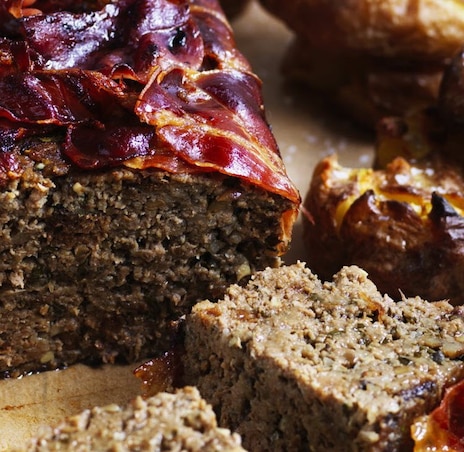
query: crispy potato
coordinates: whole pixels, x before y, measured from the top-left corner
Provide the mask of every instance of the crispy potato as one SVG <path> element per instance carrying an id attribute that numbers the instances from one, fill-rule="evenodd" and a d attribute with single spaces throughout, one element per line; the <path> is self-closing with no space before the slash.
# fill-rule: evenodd
<path id="1" fill-rule="evenodd" d="M 288 80 L 292 82 L 296 81 L 305 83 L 314 90 L 325 95 L 346 114 L 353 117 L 360 123 L 373 128 L 382 117 L 394 115 L 401 115 L 406 111 L 422 109 L 436 102 L 445 66 L 443 62 L 430 63 L 408 62 L 398 59 L 378 58 L 354 54 L 342 51 L 322 49 L 309 46 L 305 41 L 296 39 L 289 48 L 282 65 L 282 70 Z"/>
<path id="2" fill-rule="evenodd" d="M 424 161 L 436 154 L 447 161 L 451 165 L 456 165 L 464 169 L 464 50 L 460 50 L 455 56 L 452 61 L 445 69 L 436 104 L 421 109 L 411 110 L 401 116 L 395 117 L 385 117 L 377 123 L 377 142 L 375 167 L 384 168 L 395 156 L 401 156 L 410 161 Z"/>
<path id="3" fill-rule="evenodd" d="M 411 112 L 401 117 L 386 117 L 379 121 L 377 125 L 377 140 L 375 154 L 374 168 L 379 169 L 385 169 L 391 161 L 398 157 L 402 157 L 411 162 L 420 162 L 423 166 L 429 159 L 441 161 L 445 158 L 441 155 L 440 148 L 446 143 L 446 130 L 437 110 L 434 108 L 425 109 Z M 441 157 L 434 157 L 439 154 Z"/>
<path id="4" fill-rule="evenodd" d="M 460 0 L 347 0 L 343 1 L 323 0 L 297 0 L 286 2 L 279 0 L 261 0 L 262 4 L 272 13 L 282 18 L 299 37 L 319 48 L 352 50 L 373 56 L 381 56 L 435 61 L 445 59 L 454 54 L 464 42 L 464 2 Z"/>
<path id="5" fill-rule="evenodd" d="M 329 279 L 342 265 L 356 264 L 366 269 L 379 288 L 394 297 L 401 291 L 409 296 L 419 295 L 430 300 L 449 298 L 456 304 L 464 304 L 464 185 L 464 55 L 461 51 L 445 71 L 437 105 L 406 114 L 401 117 L 386 117 L 377 126 L 376 154 L 373 168 L 343 168 L 334 156 L 322 160 L 316 168 L 304 203 L 307 213 L 304 222 L 304 231 L 310 264 L 321 277 Z"/>
<path id="6" fill-rule="evenodd" d="M 464 50 L 461 50 L 453 59 L 451 63 L 445 72 L 441 86 L 437 110 L 439 123 L 442 130 L 441 140 L 434 145 L 439 152 L 448 159 L 455 161 L 460 165 L 464 167 L 464 67 Z"/>
<path id="7" fill-rule="evenodd" d="M 439 160 L 424 164 L 411 164 L 401 157 L 397 158 L 383 170 L 342 168 L 334 155 L 322 160 L 316 167 L 304 205 L 306 213 L 304 220 L 304 240 L 307 247 L 309 265 L 321 278 L 328 279 L 344 265 L 356 264 L 365 269 L 380 290 L 397 299 L 402 293 L 408 296 L 420 296 L 429 300 L 450 299 L 453 304 L 464 304 L 464 180 L 461 172 Z"/>
<path id="8" fill-rule="evenodd" d="M 296 37 L 283 64 L 283 68 L 289 79 L 302 81 L 327 95 L 357 119 L 371 127 L 383 116 L 400 114 L 412 108 L 417 109 L 436 101 L 443 71 L 449 61 L 464 43 L 464 0 L 347 0 L 343 1 L 321 0 L 298 0 L 291 2 L 283 2 L 279 0 L 261 0 L 262 4 L 272 13 L 281 18 L 295 33 Z"/>

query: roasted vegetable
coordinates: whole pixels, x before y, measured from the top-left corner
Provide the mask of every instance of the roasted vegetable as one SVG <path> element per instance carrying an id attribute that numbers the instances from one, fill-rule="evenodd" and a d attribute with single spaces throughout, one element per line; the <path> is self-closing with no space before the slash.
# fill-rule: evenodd
<path id="1" fill-rule="evenodd" d="M 348 52 L 342 48 L 335 50 L 322 49 L 313 47 L 305 41 L 299 39 L 293 42 L 286 55 L 282 65 L 285 76 L 291 82 L 305 83 L 314 91 L 323 95 L 346 114 L 362 124 L 374 128 L 378 120 L 385 116 L 400 115 L 411 109 L 419 109 L 427 106 L 436 101 L 444 67 L 444 62 L 433 62 L 421 63 L 414 61 L 404 61 L 400 59 L 372 57 Z"/>
<path id="2" fill-rule="evenodd" d="M 460 50 L 453 58 L 450 63 L 444 70 L 438 98 L 434 103 L 422 109 L 411 110 L 399 117 L 385 117 L 377 123 L 377 132 L 376 167 L 382 168 L 396 156 L 401 156 L 411 161 L 426 161 L 433 155 L 437 155 L 451 163 L 464 167 L 464 154 L 463 150 L 464 138 L 464 50 Z"/>
<path id="3" fill-rule="evenodd" d="M 279 0 L 260 0 L 267 9 L 283 19 L 301 38 L 320 47 L 328 49 L 344 48 L 348 50 L 361 51 L 369 55 L 402 58 L 411 58 L 425 60 L 443 60 L 454 54 L 464 41 L 464 2 L 460 0 L 349 0 L 342 1 L 324 0 L 302 0 L 290 2 Z"/>
<path id="4" fill-rule="evenodd" d="M 444 67 L 464 43 L 464 2 L 460 0 L 352 0 L 342 1 L 320 0 L 302 0 L 291 2 L 283 2 L 279 0 L 261 0 L 262 4 L 272 13 L 281 18 L 295 33 L 295 40 L 284 62 L 283 67 L 289 78 L 304 81 L 344 107 L 350 115 L 370 126 L 375 126 L 377 120 L 386 115 L 398 115 L 411 108 L 420 108 L 434 102 L 438 96 L 440 83 Z"/>
<path id="5" fill-rule="evenodd" d="M 397 300 L 402 293 L 408 296 L 420 296 L 429 300 L 450 299 L 453 304 L 464 304 L 464 180 L 461 172 L 437 159 L 428 163 L 412 164 L 400 156 L 382 170 L 344 168 L 338 162 L 335 155 L 321 161 L 315 169 L 310 188 L 305 200 L 304 238 L 307 248 L 309 265 L 320 277 L 328 279 L 344 265 L 356 264 L 365 269 L 381 291 L 386 292 Z"/>
<path id="6" fill-rule="evenodd" d="M 464 452 L 464 381 L 461 382 L 448 389 L 440 405 L 429 415 L 423 416 L 416 421 L 412 426 L 412 436 L 415 442 L 414 452 L 432 452 L 437 450 L 452 452 Z"/>
<path id="7" fill-rule="evenodd" d="M 429 300 L 450 299 L 453 304 L 464 304 L 464 151 L 464 58 L 461 50 L 445 69 L 436 102 L 427 108 L 412 110 L 399 117 L 387 117 L 378 122 L 375 160 L 372 168 L 344 168 L 338 162 L 336 156 L 326 158 L 317 165 L 304 204 L 306 211 L 304 231 L 310 265 L 322 278 L 329 278 L 344 265 L 356 264 L 366 269 L 380 290 L 396 298 L 402 293 L 408 296 L 420 296 Z"/>

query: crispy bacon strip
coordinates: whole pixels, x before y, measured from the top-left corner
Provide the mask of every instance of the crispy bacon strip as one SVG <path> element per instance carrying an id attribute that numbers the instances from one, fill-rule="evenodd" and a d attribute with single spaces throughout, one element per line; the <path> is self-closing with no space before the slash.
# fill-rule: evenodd
<path id="1" fill-rule="evenodd" d="M 193 165 L 240 177 L 265 188 L 283 194 L 291 190 L 291 185 L 287 179 L 279 156 L 275 153 L 269 153 L 269 149 L 276 149 L 276 144 L 273 136 L 267 127 L 263 127 L 262 111 L 256 101 L 259 96 L 260 87 L 257 79 L 250 74 L 231 70 L 227 71 L 188 72 L 177 69 L 159 76 L 156 81 L 148 84 L 140 97 L 135 110 L 142 120 L 157 127 L 159 137 L 184 160 Z"/>
<path id="2" fill-rule="evenodd" d="M 47 125 L 43 132 L 49 133 L 52 125 L 63 138 L 62 155 L 81 168 L 96 168 L 121 164 L 137 168 L 155 167 L 173 171 L 214 171 L 245 179 L 253 184 L 299 202 L 299 194 L 286 175 L 278 150 L 263 113 L 260 81 L 252 74 L 248 63 L 236 49 L 230 26 L 215 0 L 134 0 L 71 2 L 67 0 L 8 0 L 0 6 L 0 120 L 4 127 L 22 131 L 16 135 L 18 142 L 29 134 L 36 135 L 39 126 Z"/>
<path id="3" fill-rule="evenodd" d="M 109 118 L 121 116 L 128 114 L 124 110 L 124 103 L 127 99 L 124 91 L 117 83 L 97 72 L 73 69 L 65 72 L 57 71 L 37 71 L 12 74 L 0 79 L 0 91 L 2 95 L 0 101 L 0 116 L 13 122 L 37 124 L 55 124 L 59 126 L 87 122 L 99 121 L 103 123 Z"/>

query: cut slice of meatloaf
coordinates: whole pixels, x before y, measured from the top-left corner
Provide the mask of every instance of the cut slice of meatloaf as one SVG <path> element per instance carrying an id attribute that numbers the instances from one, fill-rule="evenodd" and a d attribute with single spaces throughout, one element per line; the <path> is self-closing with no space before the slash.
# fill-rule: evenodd
<path id="1" fill-rule="evenodd" d="M 228 430 L 218 427 L 215 415 L 210 405 L 205 402 L 195 388 L 187 387 L 174 393 L 161 393 L 146 400 L 138 397 L 125 407 L 114 405 L 92 408 L 65 420 L 57 426 L 43 428 L 39 435 L 15 452 L 66 451 L 116 451 L 128 450 L 159 451 L 196 451 L 217 452 L 221 451 L 236 452 L 244 451 L 239 435 L 233 434 Z"/>
<path id="2" fill-rule="evenodd" d="M 364 271 L 356 267 L 346 267 L 335 275 L 333 282 L 322 283 L 301 263 L 276 269 L 268 269 L 255 275 L 246 287 L 232 286 L 223 300 L 215 304 L 205 301 L 196 305 L 186 321 L 186 352 L 184 362 L 187 383 L 198 385 L 202 395 L 217 411 L 219 424 L 241 433 L 245 447 L 254 451 L 284 450 L 289 451 L 388 451 L 411 450 L 410 425 L 418 415 L 428 412 L 438 404 L 445 388 L 464 377 L 464 310 L 444 302 L 430 303 L 418 298 L 403 299 L 397 302 L 379 293 Z"/>
<path id="3" fill-rule="evenodd" d="M 132 170 L 128 168 L 116 168 L 99 171 L 80 171 L 70 167 L 63 176 L 50 176 L 62 162 L 56 160 L 47 165 L 37 164 L 23 156 L 22 165 L 26 169 L 20 178 L 12 180 L 0 194 L 0 372 L 5 376 L 62 366 L 84 360 L 94 362 L 135 361 L 171 346 L 179 317 L 187 313 L 193 304 L 206 296 L 220 297 L 229 284 L 240 280 L 260 268 L 277 265 L 286 239 L 282 230 L 285 213 L 290 207 L 290 201 L 240 180 L 215 173 L 173 174 L 157 170 Z M 54 155 L 49 148 L 46 155 Z"/>

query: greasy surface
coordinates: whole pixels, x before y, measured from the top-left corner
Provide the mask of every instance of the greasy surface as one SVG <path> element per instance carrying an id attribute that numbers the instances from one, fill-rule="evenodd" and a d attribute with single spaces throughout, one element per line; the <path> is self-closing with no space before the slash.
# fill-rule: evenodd
<path id="1" fill-rule="evenodd" d="M 187 387 L 174 394 L 162 393 L 144 400 L 139 396 L 126 406 L 120 406 L 113 404 L 85 411 L 53 427 L 44 428 L 38 437 L 24 448 L 14 449 L 18 451 L 71 451 L 122 450 L 163 451 L 167 450 L 198 451 L 223 451 L 236 452 L 243 451 L 238 435 L 233 435 L 227 430 L 218 428 L 215 415 L 210 406 L 202 399 L 196 389 Z"/>
<path id="2" fill-rule="evenodd" d="M 448 450 L 457 452 L 461 452 L 464 448 L 464 426 L 462 422 L 464 414 L 464 379 L 447 390 L 439 406 L 429 414 L 423 416 L 416 420 L 411 429 L 412 436 L 415 442 L 414 452 L 426 452 L 432 450 Z"/>
<path id="3" fill-rule="evenodd" d="M 416 416 L 429 411 L 438 404 L 445 387 L 464 377 L 464 311 L 445 303 L 429 303 L 417 298 L 395 301 L 380 294 L 364 272 L 356 267 L 346 267 L 334 277 L 333 283 L 322 284 L 302 263 L 291 266 L 266 270 L 255 275 L 245 289 L 232 285 L 223 300 L 215 304 L 207 301 L 197 304 L 186 321 L 186 357 L 184 366 L 188 384 L 197 384 L 202 394 L 219 413 L 219 422 L 242 434 L 244 446 L 250 450 L 381 451 L 399 450 L 410 445 L 409 427 Z"/>
<path id="4" fill-rule="evenodd" d="M 280 71 L 280 62 L 292 35 L 277 21 L 263 12 L 256 4 L 252 4 L 245 14 L 233 23 L 239 47 L 251 61 L 253 68 L 262 79 L 266 109 L 290 176 L 302 193 L 306 191 L 314 164 L 323 156 L 336 151 L 340 154 L 342 163 L 355 166 L 368 164 L 371 158 L 372 144 L 366 137 L 343 119 L 330 114 L 325 107 L 325 102 L 301 90 L 288 89 L 284 84 Z M 96 404 L 103 405 L 115 402 L 126 403 L 139 389 L 139 382 L 131 383 L 133 365 L 122 367 L 104 366 L 104 371 L 78 366 L 58 372 L 48 372 L 17 380 L 0 381 L 1 400 L 0 409 L 0 451 L 29 436 L 42 424 L 56 422 L 63 417 Z M 301 235 L 301 220 L 297 221 L 292 248 L 286 259 L 291 262 L 304 257 Z"/>

